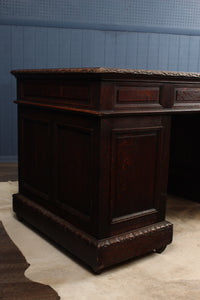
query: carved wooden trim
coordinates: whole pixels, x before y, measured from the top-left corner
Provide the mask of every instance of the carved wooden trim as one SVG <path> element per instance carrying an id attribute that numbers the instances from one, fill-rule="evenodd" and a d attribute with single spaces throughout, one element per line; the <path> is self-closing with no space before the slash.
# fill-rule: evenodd
<path id="1" fill-rule="evenodd" d="M 196 88 L 192 87 L 191 88 L 187 87 L 189 88 L 179 88 L 175 89 L 176 97 L 176 101 L 179 102 L 192 102 L 196 101 L 200 102 L 200 88 Z"/>
<path id="2" fill-rule="evenodd" d="M 181 77 L 183 79 L 200 79 L 200 75 L 199 73 L 191 72 L 185 72 L 163 71 L 143 70 L 129 69 L 107 68 L 100 68 L 96 67 L 98 68 L 66 68 L 44 69 L 30 69 L 16 70 L 12 70 L 11 73 L 16 76 L 16 75 L 31 74 L 67 74 L 71 73 L 76 74 L 91 74 L 89 73 L 96 74 L 116 74 L 135 75 L 139 75 L 153 77 L 153 76 L 166 78 L 170 77 L 177 78 Z"/>
<path id="3" fill-rule="evenodd" d="M 172 241 L 172 233 L 173 225 L 165 220 L 161 222 L 113 236 L 104 239 L 98 240 L 92 236 L 80 230 L 63 219 L 54 214 L 20 194 L 15 194 L 13 197 L 13 206 L 14 210 L 21 219 L 27 221 L 63 247 L 77 256 L 89 265 L 94 271 L 99 273 L 101 270 L 115 263 L 115 264 L 136 256 L 144 254 L 164 247 Z M 141 241 L 146 241 L 145 245 L 141 244 Z M 115 256 L 111 255 L 113 250 L 115 251 Z M 72 241 L 74 241 L 76 246 L 73 245 Z"/>
<path id="4" fill-rule="evenodd" d="M 172 228 L 173 225 L 168 221 L 164 221 L 150 225 L 137 229 L 127 232 L 123 233 L 107 238 L 99 240 L 88 234 L 80 230 L 65 220 L 59 217 L 37 204 L 31 201 L 27 198 L 20 194 L 13 195 L 14 199 L 19 199 L 22 204 L 28 207 L 30 207 L 36 212 L 49 219 L 63 228 L 64 231 L 67 231 L 75 235 L 89 245 L 93 246 L 99 249 L 104 248 L 128 241 L 131 241 L 140 237 L 146 236 L 150 234 L 154 234 L 155 232 L 162 231 L 166 229 Z M 20 217 L 20 212 L 18 212 L 18 213 Z M 14 200 L 14 205 L 15 203 L 16 200 Z M 15 204 L 14 206 L 15 209 Z"/>
<path id="5" fill-rule="evenodd" d="M 101 240 L 98 241 L 98 248 L 106 248 L 106 247 L 115 245 L 119 243 L 124 243 L 128 241 L 131 241 L 140 237 L 148 236 L 149 234 L 153 234 L 154 232 L 161 231 L 166 229 L 171 228 L 172 224 L 171 223 L 167 221 L 163 221 L 163 222 L 156 223 L 152 225 L 151 225 L 138 229 L 111 237 L 107 239 Z"/>

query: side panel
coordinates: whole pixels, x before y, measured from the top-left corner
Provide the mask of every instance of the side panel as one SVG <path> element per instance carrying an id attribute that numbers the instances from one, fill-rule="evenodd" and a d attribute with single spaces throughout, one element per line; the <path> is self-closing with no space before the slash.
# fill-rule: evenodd
<path id="1" fill-rule="evenodd" d="M 53 126 L 53 168 L 54 188 L 53 193 L 54 209 L 59 211 L 60 214 L 63 218 L 79 228 L 94 235 L 96 231 L 96 210 L 98 195 L 98 119 L 77 115 L 71 115 L 68 113 L 57 113 L 54 115 Z"/>
<path id="2" fill-rule="evenodd" d="M 102 162 L 102 170 L 105 174 L 109 174 L 109 180 L 103 183 L 107 192 L 108 205 L 103 198 L 102 201 L 109 212 L 107 225 L 111 234 L 116 234 L 136 228 L 146 226 L 164 220 L 165 198 L 167 184 L 168 160 L 169 149 L 165 146 L 169 144 L 169 135 L 170 117 L 136 116 L 134 117 L 127 117 L 115 119 L 104 120 L 104 127 L 107 126 L 107 132 L 104 136 L 104 143 L 103 149 L 107 148 L 110 153 L 110 156 L 107 161 Z"/>
<path id="3" fill-rule="evenodd" d="M 23 101 L 31 103 L 33 102 L 37 104 L 42 103 L 47 105 L 52 104 L 50 105 L 69 107 L 84 108 L 93 109 L 98 106 L 96 102 L 97 102 L 98 98 L 98 91 L 99 87 L 98 83 L 91 79 L 79 80 L 56 78 L 52 77 L 48 78 L 48 80 L 42 77 L 38 79 L 28 78 L 28 77 L 21 82 L 21 88 L 18 98 Z"/>
<path id="4" fill-rule="evenodd" d="M 19 107 L 19 160 L 20 182 L 20 193 L 60 217 L 91 234 L 95 234 L 96 211 L 98 195 L 98 176 L 97 172 L 98 158 L 98 119 L 96 119 L 54 111 L 39 109 L 32 109 Z"/>

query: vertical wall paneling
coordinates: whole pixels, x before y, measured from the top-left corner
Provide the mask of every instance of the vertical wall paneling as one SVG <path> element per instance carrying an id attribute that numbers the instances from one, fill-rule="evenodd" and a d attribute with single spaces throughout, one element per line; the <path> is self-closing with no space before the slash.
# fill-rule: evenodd
<path id="1" fill-rule="evenodd" d="M 158 48 L 159 42 L 159 34 L 151 33 L 153 34 L 149 34 L 149 39 L 148 56 L 147 69 L 153 70 L 158 69 L 159 47 Z"/>
<path id="2" fill-rule="evenodd" d="M 24 61 L 23 63 L 24 57 L 24 40 L 23 27 L 21 26 L 12 26 L 11 29 L 11 41 L 12 45 L 11 50 L 11 68 L 14 69 L 18 69 L 23 67 L 24 65 Z M 16 98 L 16 79 L 12 76 L 10 74 L 11 82 L 11 97 L 9 100 L 10 106 L 11 112 L 10 110 L 12 128 L 10 138 L 12 146 L 12 151 L 11 155 L 16 155 L 17 153 L 17 106 L 12 102 L 17 99 Z"/>
<path id="3" fill-rule="evenodd" d="M 70 66 L 70 62 L 71 44 L 71 31 L 70 29 L 62 28 L 59 31 L 59 36 L 60 34 L 59 41 L 60 45 L 59 50 L 59 65 L 63 67 L 68 67 Z"/>
<path id="4" fill-rule="evenodd" d="M 105 65 L 109 67 L 115 67 L 116 65 L 116 43 L 115 32 L 109 31 L 108 30 L 105 34 Z"/>
<path id="5" fill-rule="evenodd" d="M 137 58 L 138 50 L 137 52 L 138 46 L 138 33 L 126 33 L 127 37 L 126 38 L 126 62 L 125 67 L 128 68 L 137 68 Z M 128 67 L 129 66 L 131 67 Z"/>
<path id="6" fill-rule="evenodd" d="M 190 38 L 187 37 L 189 36 L 180 36 L 179 41 L 179 47 L 178 64 L 178 71 L 188 71 L 189 67 L 188 63 L 189 49 L 189 44 Z"/>
<path id="7" fill-rule="evenodd" d="M 138 34 L 138 39 L 137 56 L 137 68 L 140 69 L 147 69 L 148 61 L 148 53 L 149 39 L 149 35 L 148 33 Z"/>
<path id="8" fill-rule="evenodd" d="M 82 63 L 82 55 L 81 51 L 82 47 L 82 30 L 79 30 L 73 29 L 71 33 L 71 39 L 70 62 L 70 67 L 81 67 Z"/>
<path id="9" fill-rule="evenodd" d="M 176 35 L 170 35 L 169 38 L 169 47 L 168 64 L 168 69 L 172 71 L 176 71 L 178 70 L 179 58 L 179 51 L 180 45 L 179 47 L 180 41 L 180 36 Z"/>
<path id="10" fill-rule="evenodd" d="M 24 68 L 35 68 L 35 63 L 36 59 L 35 54 L 36 56 L 35 49 L 35 36 L 36 28 L 34 27 L 23 27 L 23 33 L 24 45 L 23 43 L 24 49 L 23 48 L 24 58 Z"/>
<path id="11" fill-rule="evenodd" d="M 10 140 L 11 133 L 12 121 L 11 123 L 12 115 L 10 111 L 11 107 L 11 87 L 10 89 L 11 82 L 11 78 L 9 72 L 11 68 L 11 51 L 12 47 L 11 38 L 11 26 L 0 26 L 0 55 L 1 59 L 0 70 L 0 115 L 1 113 L 0 120 L 0 153 L 7 156 L 11 155 L 12 150 L 11 147 L 11 138 Z"/>
<path id="12" fill-rule="evenodd" d="M 122 32 L 116 32 L 115 34 L 116 38 L 115 49 L 115 60 L 116 64 L 115 67 L 120 68 L 124 68 L 126 65 L 126 54 L 127 38 L 127 34 L 126 34 Z"/>
<path id="13" fill-rule="evenodd" d="M 47 31 L 47 67 L 50 68 L 54 68 L 59 66 L 59 46 L 59 29 L 55 28 L 48 28 Z"/>
<path id="14" fill-rule="evenodd" d="M 12 44 L 11 53 L 12 63 L 12 67 L 17 68 L 21 68 L 23 65 L 24 54 L 24 50 L 23 46 L 24 44 L 24 40 L 23 27 L 21 26 L 11 26 Z"/>
<path id="15" fill-rule="evenodd" d="M 48 51 L 47 46 L 48 48 L 47 41 L 48 41 L 47 34 L 47 28 L 37 27 L 35 29 L 35 68 L 46 68 L 48 64 L 48 59 L 47 55 Z"/>
<path id="16" fill-rule="evenodd" d="M 105 66 L 105 32 L 99 31 L 93 31 L 93 49 L 92 62 L 95 67 L 98 67 Z"/>
<path id="17" fill-rule="evenodd" d="M 199 37 L 195 36 L 190 36 L 189 47 L 188 64 L 188 71 L 198 72 L 199 68 L 199 50 L 200 52 L 199 45 L 200 41 Z"/>
<path id="18" fill-rule="evenodd" d="M 92 49 L 93 41 L 94 31 L 90 30 L 83 30 L 82 35 L 82 66 L 84 67 L 88 67 L 92 66 L 92 59 L 93 53 Z"/>
<path id="19" fill-rule="evenodd" d="M 158 69 L 161 70 L 168 70 L 169 56 L 169 35 L 164 35 L 160 34 L 159 37 L 159 45 L 158 50 L 159 48 L 158 63 Z"/>

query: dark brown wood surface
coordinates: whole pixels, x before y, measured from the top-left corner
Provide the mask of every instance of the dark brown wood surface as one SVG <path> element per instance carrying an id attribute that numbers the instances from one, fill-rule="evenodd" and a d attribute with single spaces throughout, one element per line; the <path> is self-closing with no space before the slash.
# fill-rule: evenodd
<path id="1" fill-rule="evenodd" d="M 18 104 L 19 154 L 19 194 L 14 195 L 13 207 L 18 216 L 30 223 L 85 262 L 96 272 L 121 261 L 153 251 L 160 252 L 172 239 L 172 225 L 165 220 L 165 206 L 167 190 L 171 121 L 177 115 L 200 112 L 200 75 L 193 73 L 155 72 L 149 71 L 95 68 L 91 69 L 62 69 L 13 71 L 18 83 L 18 94 L 16 103 Z"/>

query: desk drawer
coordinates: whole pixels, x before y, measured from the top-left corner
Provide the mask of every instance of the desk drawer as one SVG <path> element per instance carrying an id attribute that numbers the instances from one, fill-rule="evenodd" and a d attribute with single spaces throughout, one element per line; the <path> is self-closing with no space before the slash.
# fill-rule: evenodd
<path id="1" fill-rule="evenodd" d="M 175 91 L 175 101 L 180 103 L 181 102 L 200 102 L 200 88 L 193 88 L 187 87 L 185 88 L 176 88 Z"/>
<path id="2" fill-rule="evenodd" d="M 143 86 L 145 87 L 118 87 L 117 90 L 117 102 L 118 104 L 133 103 L 158 103 L 159 101 L 159 88 L 157 87 L 147 87 Z"/>

